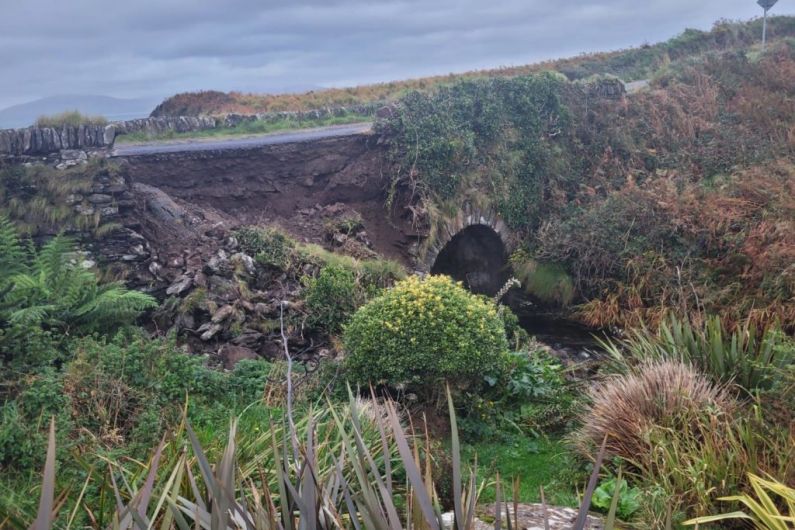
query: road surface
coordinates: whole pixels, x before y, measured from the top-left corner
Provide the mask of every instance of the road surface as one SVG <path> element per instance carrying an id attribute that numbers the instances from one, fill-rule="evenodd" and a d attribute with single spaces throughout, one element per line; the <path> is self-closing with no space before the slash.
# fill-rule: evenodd
<path id="1" fill-rule="evenodd" d="M 367 133 L 372 130 L 372 123 L 357 123 L 308 129 L 249 136 L 218 138 L 203 138 L 162 141 L 156 141 L 145 143 L 117 144 L 110 154 L 115 157 L 213 150 L 244 149 L 256 148 L 261 146 L 308 141 Z"/>

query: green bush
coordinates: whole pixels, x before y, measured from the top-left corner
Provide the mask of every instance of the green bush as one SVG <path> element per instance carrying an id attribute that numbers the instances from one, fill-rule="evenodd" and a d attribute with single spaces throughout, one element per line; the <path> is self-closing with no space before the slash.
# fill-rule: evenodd
<path id="1" fill-rule="evenodd" d="M 234 232 L 242 251 L 256 259 L 259 264 L 284 270 L 288 269 L 292 261 L 296 242 L 283 232 L 275 228 L 243 227 Z"/>
<path id="2" fill-rule="evenodd" d="M 256 399 L 262 395 L 273 365 L 263 359 L 243 359 L 236 364 L 230 376 L 230 386 L 233 390 L 239 402 L 244 403 L 252 401 Z"/>
<path id="3" fill-rule="evenodd" d="M 461 427 L 472 439 L 501 438 L 507 435 L 521 434 L 534 435 L 547 434 L 564 430 L 575 419 L 578 401 L 573 384 L 564 377 L 563 367 L 557 359 L 543 349 L 531 349 L 531 351 L 517 351 L 504 354 L 503 368 L 499 374 L 491 374 L 484 377 L 485 387 L 468 393 L 462 401 Z"/>
<path id="4" fill-rule="evenodd" d="M 474 295 L 446 276 L 433 276 L 422 280 L 413 276 L 402 281 L 358 310 L 345 330 L 344 341 L 347 352 L 346 366 L 349 377 L 359 383 L 385 383 L 391 385 L 408 385 L 427 388 L 445 379 L 460 384 L 475 381 L 481 382 L 485 374 L 499 371 L 507 345 L 503 323 L 491 301 Z"/>
<path id="5" fill-rule="evenodd" d="M 45 446 L 39 433 L 31 430 L 29 420 L 25 418 L 16 402 L 10 402 L 0 407 L 0 469 L 7 470 L 11 465 L 21 469 L 31 470 L 40 464 L 42 451 Z"/>
<path id="6" fill-rule="evenodd" d="M 361 303 L 363 297 L 358 286 L 356 276 L 353 270 L 337 265 L 328 265 L 322 269 L 318 276 L 309 280 L 305 294 L 306 303 L 309 314 L 309 323 L 314 327 L 320 328 L 331 334 L 339 333 L 358 305 L 357 302 Z"/>
<path id="7" fill-rule="evenodd" d="M 717 383 L 733 383 L 750 394 L 760 390 L 770 390 L 776 383 L 785 379 L 785 371 L 795 363 L 795 343 L 776 324 L 760 330 L 749 319 L 732 331 L 724 324 L 719 316 L 710 316 L 699 326 L 672 315 L 662 323 L 657 331 L 653 332 L 644 327 L 630 331 L 629 336 L 620 342 L 606 342 L 606 350 L 623 364 L 653 360 L 674 360 L 693 365 Z"/>

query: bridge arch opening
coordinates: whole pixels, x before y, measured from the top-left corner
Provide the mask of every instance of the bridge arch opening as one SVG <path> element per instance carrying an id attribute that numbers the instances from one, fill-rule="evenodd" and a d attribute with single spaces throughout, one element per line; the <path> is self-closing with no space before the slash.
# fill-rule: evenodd
<path id="1" fill-rule="evenodd" d="M 431 274 L 445 274 L 462 283 L 473 292 L 493 297 L 510 277 L 507 249 L 499 234 L 488 225 L 476 224 L 464 228 L 452 237 L 440 251 L 431 268 Z"/>

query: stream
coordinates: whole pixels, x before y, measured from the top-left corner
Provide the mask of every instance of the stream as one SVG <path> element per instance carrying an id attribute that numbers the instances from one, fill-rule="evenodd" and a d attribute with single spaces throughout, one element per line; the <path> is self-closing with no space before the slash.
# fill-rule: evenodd
<path id="1" fill-rule="evenodd" d="M 559 356 L 567 358 L 573 361 L 584 361 L 591 360 L 603 350 L 595 337 L 606 338 L 610 337 L 606 331 L 592 328 L 571 320 L 566 319 L 557 314 L 540 311 L 534 308 L 520 308 L 513 309 L 519 319 L 521 327 L 540 342 L 554 350 Z"/>

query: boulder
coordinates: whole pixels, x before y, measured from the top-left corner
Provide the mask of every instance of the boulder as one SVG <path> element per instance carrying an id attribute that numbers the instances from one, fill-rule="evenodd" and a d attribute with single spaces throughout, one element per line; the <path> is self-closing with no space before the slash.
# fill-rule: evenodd
<path id="1" fill-rule="evenodd" d="M 112 195 L 98 193 L 94 193 L 89 195 L 87 199 L 90 203 L 95 204 L 103 204 L 110 203 L 113 199 Z"/>
<path id="2" fill-rule="evenodd" d="M 235 312 L 235 308 L 231 305 L 225 305 L 220 308 L 212 315 L 211 322 L 215 323 L 219 323 L 224 321 L 231 317 Z"/>
<path id="3" fill-rule="evenodd" d="M 208 322 L 201 325 L 197 331 L 200 335 L 200 339 L 205 342 L 210 340 L 218 333 L 223 330 L 223 325 L 216 323 Z"/>
<path id="4" fill-rule="evenodd" d="M 187 215 L 186 211 L 180 206 L 169 196 L 161 190 L 155 187 L 139 183 L 135 183 L 132 188 L 145 198 L 147 208 L 153 215 L 157 219 L 164 222 L 171 223 L 175 222 L 179 223 L 183 223 Z"/>
<path id="5" fill-rule="evenodd" d="M 216 255 L 212 256 L 205 264 L 203 268 L 204 272 L 209 275 L 230 276 L 233 271 L 226 253 L 223 249 L 219 249 Z"/>
<path id="6" fill-rule="evenodd" d="M 185 292 L 191 288 L 193 284 L 193 277 L 186 275 L 184 275 L 179 278 L 166 289 L 166 294 L 172 296 L 178 296 Z"/>
<path id="7" fill-rule="evenodd" d="M 252 277 L 256 275 L 256 268 L 254 259 L 250 256 L 243 253 L 239 252 L 234 254 L 230 258 L 230 262 L 235 266 L 236 270 L 242 269 L 247 274 Z"/>
<path id="8" fill-rule="evenodd" d="M 220 349 L 218 353 L 220 359 L 225 369 L 230 370 L 240 361 L 246 359 L 258 359 L 259 357 L 256 352 L 251 349 L 244 346 L 229 344 L 225 344 Z"/>

